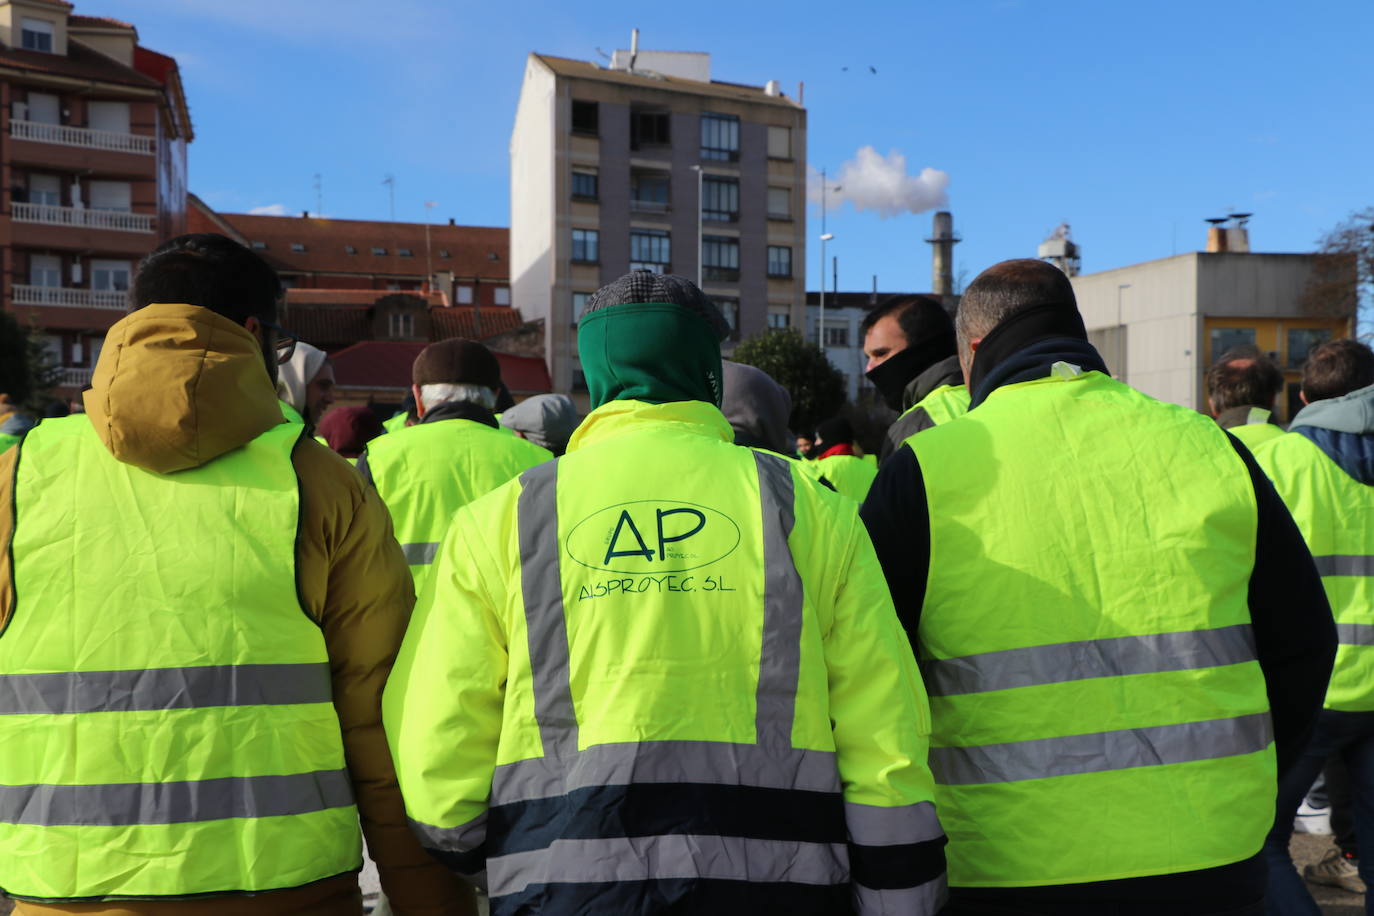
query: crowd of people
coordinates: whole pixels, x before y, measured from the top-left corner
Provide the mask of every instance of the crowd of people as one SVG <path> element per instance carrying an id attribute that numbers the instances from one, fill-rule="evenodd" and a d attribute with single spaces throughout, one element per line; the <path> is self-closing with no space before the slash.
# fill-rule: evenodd
<path id="1" fill-rule="evenodd" d="M 367 407 L 337 406 L 328 355 L 277 327 L 281 282 L 257 254 L 217 234 L 174 238 L 144 259 L 130 288 L 131 310 L 109 332 L 80 414 L 26 422 L 0 393 L 0 679 L 0 887 L 24 914 L 357 914 L 364 840 L 394 914 L 471 914 L 484 894 L 492 914 L 737 913 L 982 916 L 1319 913 L 1287 854 L 1295 811 L 1322 770 L 1346 788 L 1341 845 L 1320 868 L 1327 878 L 1370 878 L 1374 821 L 1374 352 L 1350 339 L 1316 346 L 1302 374 L 1303 404 L 1286 431 L 1271 421 L 1283 377 L 1258 350 L 1227 352 L 1206 375 L 1211 416 L 1153 399 L 1116 380 L 1088 338 L 1068 277 L 1041 260 L 1006 260 L 980 273 L 950 316 L 936 299 L 906 296 L 874 310 L 863 324 L 869 379 L 899 416 L 871 455 L 844 418 L 790 430 L 791 395 L 763 371 L 721 359 L 728 326 L 717 306 L 688 279 L 635 270 L 592 295 L 575 336 L 592 408 L 585 417 L 561 394 L 512 403 L 495 356 L 475 340 L 442 340 L 419 354 L 407 407 L 385 421 Z"/>

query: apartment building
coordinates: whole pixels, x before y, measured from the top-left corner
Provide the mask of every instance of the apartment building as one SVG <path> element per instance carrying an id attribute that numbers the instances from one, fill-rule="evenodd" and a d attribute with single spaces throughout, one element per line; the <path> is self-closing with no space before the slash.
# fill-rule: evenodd
<path id="1" fill-rule="evenodd" d="M 555 392 L 586 391 L 576 357 L 576 321 L 592 292 L 635 267 L 697 278 L 725 313 L 732 329 L 731 343 L 770 327 L 801 326 L 804 316 L 806 111 L 772 82 L 762 87 L 712 80 L 709 54 L 647 51 L 617 51 L 608 65 L 535 54 L 528 57 L 511 142 L 511 276 L 513 302 L 527 317 L 545 320 L 545 352 Z"/>
<path id="2" fill-rule="evenodd" d="M 87 384 L 106 329 L 124 313 L 128 283 L 138 260 L 162 241 L 186 230 L 186 146 L 194 137 L 176 60 L 139 45 L 135 26 L 115 20 L 79 15 L 64 0 L 0 0 L 0 196 L 0 263 L 3 267 L 3 306 L 43 330 L 50 353 L 64 367 L 63 392 L 73 394 Z"/>

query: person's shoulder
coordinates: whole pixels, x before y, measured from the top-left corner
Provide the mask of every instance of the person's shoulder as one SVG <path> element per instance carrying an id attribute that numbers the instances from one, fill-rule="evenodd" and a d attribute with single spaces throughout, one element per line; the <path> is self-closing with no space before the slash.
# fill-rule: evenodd
<path id="1" fill-rule="evenodd" d="M 308 505 L 334 505 L 351 510 L 363 501 L 365 485 L 356 468 L 328 447 L 311 438 L 303 437 L 292 450 L 292 462 L 297 474 L 303 499 Z"/>

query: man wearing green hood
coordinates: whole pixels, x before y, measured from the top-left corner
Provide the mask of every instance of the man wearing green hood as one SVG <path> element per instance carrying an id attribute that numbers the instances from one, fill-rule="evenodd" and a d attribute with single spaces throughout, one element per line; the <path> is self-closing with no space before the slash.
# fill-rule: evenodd
<path id="1" fill-rule="evenodd" d="M 487 882 L 493 916 L 519 912 L 936 913 L 944 900 L 944 836 L 935 813 L 927 754 L 928 708 L 919 673 L 882 581 L 871 544 L 850 505 L 779 456 L 737 446 L 720 408 L 722 316 L 688 279 L 637 271 L 598 291 L 580 322 L 579 351 L 594 409 L 573 435 L 566 453 L 464 507 L 455 515 L 387 686 L 383 716 L 411 822 L 425 847 L 456 871 Z"/>

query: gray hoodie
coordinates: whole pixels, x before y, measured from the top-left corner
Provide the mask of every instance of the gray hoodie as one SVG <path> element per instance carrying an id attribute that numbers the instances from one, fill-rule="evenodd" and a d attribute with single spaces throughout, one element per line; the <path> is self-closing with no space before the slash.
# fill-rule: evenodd
<path id="1" fill-rule="evenodd" d="M 735 431 L 736 443 L 743 446 L 764 448 L 784 455 L 791 455 L 794 449 L 794 441 L 788 429 L 791 407 L 790 394 L 766 373 L 755 367 L 729 361 L 722 361 L 724 381 L 721 410 Z"/>

